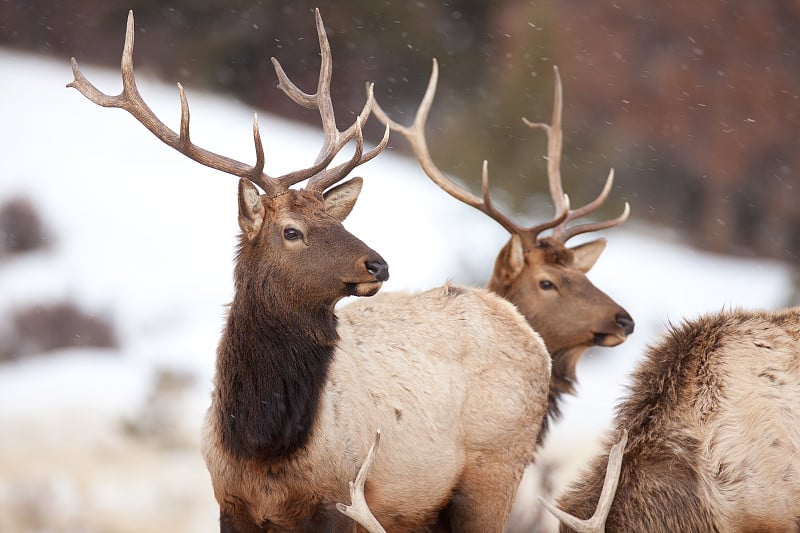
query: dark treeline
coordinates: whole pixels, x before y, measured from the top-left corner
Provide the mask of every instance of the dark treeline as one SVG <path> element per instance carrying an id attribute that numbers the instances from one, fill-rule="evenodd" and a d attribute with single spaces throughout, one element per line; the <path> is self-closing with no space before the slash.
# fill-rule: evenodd
<path id="1" fill-rule="evenodd" d="M 0 0 L 0 45 L 63 57 L 76 56 L 85 64 L 119 65 L 127 9 L 136 11 L 136 69 L 188 87 L 226 92 L 256 107 L 314 123 L 317 115 L 290 103 L 279 91 L 269 57 L 276 56 L 300 87 L 311 92 L 316 82 L 319 54 L 311 10 L 320 6 L 334 54 L 333 99 L 342 116 L 358 112 L 364 100 L 364 81 L 374 81 L 380 104 L 401 121 L 410 121 L 427 82 L 433 56 L 440 62 L 440 88 L 429 122 L 429 142 L 440 167 L 457 175 L 477 191 L 481 161 L 488 158 L 493 182 L 501 198 L 534 217 L 545 218 L 551 213 L 532 213 L 532 195 L 545 189 L 544 134 L 525 128 L 520 117 L 549 122 L 552 104 L 552 65 L 559 65 L 565 88 L 565 141 L 562 174 L 573 205 L 589 201 L 599 190 L 610 167 L 616 168 L 616 188 L 603 214 L 616 215 L 624 198 L 632 202 L 632 220 L 673 226 L 699 247 L 727 253 L 768 256 L 794 262 L 800 257 L 800 7 L 796 1 L 703 0 L 586 2 L 578 0 L 511 1 L 434 1 L 358 0 L 343 2 L 209 0 L 198 2 L 72 0 Z M 382 130 L 373 122 L 366 133 L 375 141 Z M 397 135 L 391 145 L 403 151 L 406 143 Z"/>

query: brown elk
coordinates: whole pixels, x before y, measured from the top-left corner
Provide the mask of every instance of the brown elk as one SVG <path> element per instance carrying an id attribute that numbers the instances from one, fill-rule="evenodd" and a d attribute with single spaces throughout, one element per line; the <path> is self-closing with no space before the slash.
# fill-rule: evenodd
<path id="1" fill-rule="evenodd" d="M 549 421 L 560 415 L 559 402 L 561 395 L 574 393 L 575 367 L 582 354 L 592 346 L 615 346 L 623 342 L 633 332 L 634 322 L 629 313 L 589 281 L 586 275 L 606 246 L 603 238 L 568 248 L 565 242 L 576 235 L 608 228 L 621 224 L 628 218 L 629 207 L 626 202 L 623 213 L 613 220 L 568 226 L 572 222 L 593 212 L 606 200 L 613 183 L 613 169 L 609 174 L 603 190 L 595 200 L 576 210 L 571 210 L 561 184 L 560 166 L 563 136 L 561 122 L 563 96 L 560 77 L 556 68 L 553 112 L 551 125 L 523 120 L 529 127 L 544 129 L 548 138 L 548 185 L 556 211 L 551 220 L 529 227 L 519 225 L 492 204 L 489 194 L 487 161 L 482 164 L 482 199 L 463 189 L 445 175 L 434 163 L 428 148 L 425 133 L 426 122 L 435 94 L 438 78 L 438 64 L 434 58 L 429 84 L 411 126 L 404 126 L 391 119 L 376 102 L 374 112 L 379 119 L 407 139 L 419 164 L 431 180 L 454 198 L 481 211 L 504 227 L 512 236 L 497 256 L 488 288 L 512 302 L 542 337 L 552 357 L 552 371 L 547 415 L 540 439 L 544 436 Z M 553 232 L 548 236 L 539 236 L 550 228 Z"/>
<path id="2" fill-rule="evenodd" d="M 129 16 L 122 62 L 123 92 L 118 96 L 103 95 L 81 74 L 73 58 L 74 87 L 95 104 L 127 110 L 161 140 L 195 161 L 239 177 L 240 241 L 234 268 L 235 290 L 217 352 L 215 387 L 204 430 L 203 451 L 220 511 L 220 525 L 223 532 L 353 530 L 353 521 L 336 511 L 335 503 L 348 499 L 348 483 L 360 468 L 378 428 L 385 437 L 362 490 L 374 515 L 389 531 L 413 531 L 433 521 L 448 500 L 455 529 L 466 532 L 502 531 L 520 478 L 531 457 L 544 415 L 551 365 L 544 343 L 513 305 L 487 290 L 447 285 L 416 295 L 397 295 L 384 302 L 360 299 L 336 311 L 334 305 L 345 296 L 373 296 L 389 276 L 382 258 L 343 228 L 341 221 L 351 212 L 362 185 L 358 178 L 330 188 L 387 145 L 389 131 L 376 149 L 364 154 L 361 130 L 374 102 L 370 92 L 362 113 L 345 133 L 337 130 L 329 91 L 332 61 L 323 23 L 317 10 L 316 23 L 322 58 L 317 92 L 310 96 L 296 87 L 273 58 L 281 89 L 297 103 L 319 111 L 326 140 L 314 166 L 273 179 L 263 173 L 264 155 L 256 122 L 253 129 L 258 162 L 252 167 L 198 147 L 190 141 L 188 105 L 182 87 L 180 134 L 169 130 L 144 103 L 136 87 L 132 60 L 133 18 Z M 354 157 L 338 166 L 327 168 L 336 154 L 354 136 L 357 141 Z M 308 178 L 305 189 L 290 188 Z"/>
<path id="3" fill-rule="evenodd" d="M 612 466 L 604 484 L 605 456 L 597 457 L 583 476 L 558 501 L 564 531 L 607 531 L 688 532 L 797 532 L 800 528 L 800 340 L 800 307 L 772 312 L 735 310 L 704 316 L 671 329 L 659 343 L 649 349 L 644 360 L 633 375 L 630 390 L 618 408 L 613 426 L 629 436 L 612 455 Z M 611 497 L 596 505 L 603 486 Z M 598 506 L 594 521 L 585 520 Z"/>

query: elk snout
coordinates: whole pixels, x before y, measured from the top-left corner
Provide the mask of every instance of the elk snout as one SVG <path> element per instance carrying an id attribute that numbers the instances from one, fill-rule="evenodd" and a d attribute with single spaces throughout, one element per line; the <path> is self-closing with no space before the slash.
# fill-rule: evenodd
<path id="1" fill-rule="evenodd" d="M 635 325 L 633 318 L 626 312 L 616 314 L 616 324 L 619 328 L 623 330 L 626 335 L 629 335 L 633 333 Z"/>
<path id="2" fill-rule="evenodd" d="M 367 271 L 370 275 L 374 276 L 376 280 L 382 282 L 388 280 L 389 276 L 388 264 L 381 258 L 379 259 L 367 259 L 365 262 L 365 266 Z"/>
<path id="3" fill-rule="evenodd" d="M 368 281 L 364 280 L 359 282 L 349 284 L 350 295 L 357 296 L 372 296 L 378 292 L 382 286 L 383 282 L 389 278 L 388 264 L 381 257 L 377 255 L 363 260 L 363 266 L 367 273 L 372 279 Z"/>
<path id="4" fill-rule="evenodd" d="M 609 347 L 617 346 L 625 341 L 629 335 L 633 333 L 635 324 L 633 319 L 625 310 L 620 308 L 620 311 L 614 315 L 613 327 L 610 321 L 606 323 L 606 330 L 602 331 L 596 331 L 594 334 L 594 345 Z"/>

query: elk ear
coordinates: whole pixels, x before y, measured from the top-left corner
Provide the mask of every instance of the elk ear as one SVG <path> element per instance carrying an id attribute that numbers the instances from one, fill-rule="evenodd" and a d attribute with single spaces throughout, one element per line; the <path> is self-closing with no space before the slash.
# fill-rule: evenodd
<path id="1" fill-rule="evenodd" d="M 343 221 L 351 212 L 362 188 L 363 180 L 359 177 L 355 177 L 325 192 L 323 195 L 326 211 L 340 221 Z"/>
<path id="2" fill-rule="evenodd" d="M 501 252 L 496 262 L 495 271 L 495 276 L 498 276 L 507 284 L 515 280 L 523 270 L 525 262 L 522 240 L 519 235 L 513 234 L 510 240 Z"/>
<path id="3" fill-rule="evenodd" d="M 258 189 L 248 180 L 244 179 L 240 179 L 238 193 L 239 212 L 238 219 L 239 225 L 242 231 L 246 236 L 248 240 L 252 241 L 257 235 L 260 230 L 264 220 L 265 210 Z"/>
<path id="4" fill-rule="evenodd" d="M 579 270 L 585 273 L 590 270 L 606 247 L 606 240 L 602 238 L 570 248 L 574 255 L 574 266 Z"/>

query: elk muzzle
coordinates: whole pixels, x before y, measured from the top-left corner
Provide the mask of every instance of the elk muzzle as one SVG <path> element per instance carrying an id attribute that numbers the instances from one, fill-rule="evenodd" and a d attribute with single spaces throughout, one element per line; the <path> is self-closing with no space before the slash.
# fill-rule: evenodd
<path id="1" fill-rule="evenodd" d="M 389 268 L 387 263 L 383 258 L 376 254 L 375 256 L 361 259 L 364 269 L 369 279 L 365 281 L 353 282 L 348 284 L 350 288 L 350 295 L 355 296 L 367 297 L 375 295 L 380 289 L 384 281 L 388 280 L 389 276 Z"/>
<path id="2" fill-rule="evenodd" d="M 608 331 L 598 332 L 594 332 L 594 343 L 598 346 L 611 347 L 616 346 L 622 343 L 626 340 L 627 336 L 633 333 L 635 327 L 635 323 L 632 317 L 623 308 L 615 316 L 614 325 Z"/>

